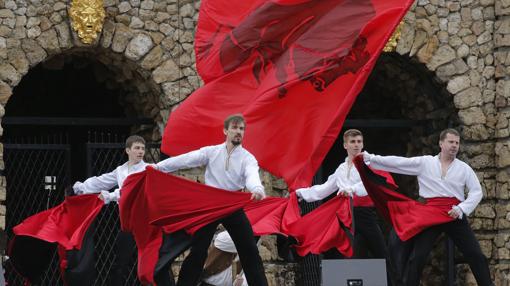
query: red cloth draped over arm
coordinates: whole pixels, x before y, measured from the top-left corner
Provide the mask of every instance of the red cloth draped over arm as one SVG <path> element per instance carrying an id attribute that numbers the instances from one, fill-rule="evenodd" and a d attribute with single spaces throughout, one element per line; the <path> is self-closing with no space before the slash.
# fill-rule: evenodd
<path id="1" fill-rule="evenodd" d="M 362 155 L 357 155 L 353 161 L 359 173 L 367 192 L 372 199 L 376 208 L 383 217 L 392 224 L 398 236 L 405 242 L 428 227 L 448 222 L 455 220 L 447 214 L 453 205 L 457 205 L 460 202 L 454 198 L 437 198 L 427 199 L 425 203 L 421 203 L 395 191 L 398 187 L 388 179 L 390 175 L 386 172 L 372 170 L 364 163 Z"/>

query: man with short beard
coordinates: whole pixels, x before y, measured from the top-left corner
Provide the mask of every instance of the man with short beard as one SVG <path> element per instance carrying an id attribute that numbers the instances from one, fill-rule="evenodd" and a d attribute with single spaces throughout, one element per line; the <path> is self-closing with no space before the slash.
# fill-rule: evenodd
<path id="1" fill-rule="evenodd" d="M 245 118 L 238 113 L 225 118 L 223 131 L 226 137 L 225 142 L 219 145 L 209 146 L 159 162 L 155 167 L 159 170 L 165 172 L 173 172 L 177 170 L 202 166 L 206 166 L 205 175 L 205 184 L 214 187 L 230 191 L 238 191 L 245 188 L 252 193 L 252 199 L 261 200 L 266 196 L 260 180 L 258 163 L 254 156 L 241 146 L 245 130 Z M 184 286 L 195 286 L 199 281 L 207 255 L 208 248 L 218 225 L 223 224 L 235 243 L 249 285 L 263 286 L 267 285 L 262 262 L 254 237 L 252 227 L 243 210 L 241 209 L 226 217 L 203 227 L 194 234 L 190 253 L 183 262 L 177 285 Z"/>
<path id="2" fill-rule="evenodd" d="M 442 206 L 453 221 L 434 225 L 424 229 L 413 237 L 414 246 L 409 256 L 404 278 L 408 286 L 419 286 L 422 271 L 436 239 L 443 232 L 451 238 L 458 249 L 462 252 L 474 275 L 478 285 L 485 286 L 493 285 L 491 279 L 487 260 L 483 253 L 466 217 L 472 213 L 482 199 L 483 195 L 480 183 L 473 169 L 464 162 L 456 158 L 460 144 L 460 133 L 454 129 L 446 129 L 441 132 L 439 140 L 440 153 L 435 156 L 421 156 L 409 158 L 393 156 L 379 156 L 363 152 L 363 160 L 370 163 L 373 168 L 401 174 L 417 176 L 419 187 L 419 196 L 425 199 L 425 205 L 433 205 L 437 208 Z M 414 213 L 412 217 L 416 217 L 421 221 L 428 221 L 427 214 Z M 412 225 L 402 223 L 402 227 L 412 228 Z M 464 193 L 465 189 L 469 190 L 466 198 Z"/>

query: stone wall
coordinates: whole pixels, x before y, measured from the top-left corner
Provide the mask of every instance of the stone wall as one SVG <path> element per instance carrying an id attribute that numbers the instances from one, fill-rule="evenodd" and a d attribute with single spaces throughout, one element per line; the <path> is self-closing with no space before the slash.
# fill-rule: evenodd
<path id="1" fill-rule="evenodd" d="M 422 68 L 418 73 L 428 77 L 442 87 L 441 92 L 424 97 L 416 91 L 416 77 L 409 77 L 406 63 L 379 64 L 374 71 L 388 74 L 388 79 L 398 79 L 403 84 L 394 86 L 395 94 L 403 104 L 404 115 L 411 119 L 428 119 L 433 122 L 432 132 L 418 128 L 413 130 L 408 150 L 409 155 L 435 152 L 438 130 L 449 125 L 460 127 L 464 141 L 460 156 L 474 167 L 483 185 L 485 198 L 472 216 L 471 221 L 485 253 L 489 259 L 497 285 L 507 285 L 510 272 L 510 208 L 509 204 L 510 150 L 509 136 L 510 64 L 510 0 L 418 0 L 406 17 L 397 51 L 401 56 L 400 61 L 408 61 Z M 191 0 L 144 1 L 136 0 L 105 0 L 106 20 L 100 38 L 90 46 L 82 44 L 70 27 L 67 11 L 69 1 L 45 0 L 0 0 L 0 118 L 5 114 L 4 107 L 12 94 L 12 90 L 33 67 L 41 63 L 58 66 L 64 61 L 79 55 L 102 64 L 106 68 L 97 70 L 97 77 L 115 88 L 121 87 L 125 92 L 121 101 L 129 114 L 153 118 L 158 127 L 148 131 L 148 137 L 158 141 L 171 108 L 183 100 L 202 84 L 194 66 L 193 42 L 199 2 Z M 285 191 L 285 185 L 264 172 L 264 183 L 279 196 Z M 459 266 L 460 276 L 470 286 L 474 281 L 465 266 Z M 4 177 L 0 175 L 0 201 L 5 201 L 7 183 Z M 0 228 L 5 228 L 5 206 L 0 205 Z M 191 172 L 187 175 L 200 180 L 200 174 Z M 4 169 L 3 157 L 0 158 L 0 170 Z M 425 285 L 436 285 L 437 281 L 427 281 Z M 4 151 L 0 143 L 0 157 Z M 266 259 L 274 260 L 271 253 Z"/>

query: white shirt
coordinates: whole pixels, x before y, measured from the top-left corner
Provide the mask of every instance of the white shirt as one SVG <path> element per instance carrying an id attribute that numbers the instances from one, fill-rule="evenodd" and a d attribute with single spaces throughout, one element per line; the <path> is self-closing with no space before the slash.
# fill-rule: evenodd
<path id="1" fill-rule="evenodd" d="M 297 195 L 305 200 L 305 201 L 310 202 L 321 200 L 338 190 L 342 190 L 351 189 L 356 195 L 361 197 L 368 195 L 361 180 L 359 173 L 352 163 L 349 165 L 349 158 L 346 158 L 344 163 L 340 164 L 333 174 L 329 176 L 326 182 L 320 185 L 315 185 L 308 188 L 301 188 L 296 191 Z"/>
<path id="2" fill-rule="evenodd" d="M 232 286 L 233 284 L 233 280 L 232 273 L 233 269 L 231 264 L 229 267 L 222 271 L 216 274 L 207 277 L 202 280 L 202 281 L 207 283 L 208 284 L 216 286 Z"/>
<path id="3" fill-rule="evenodd" d="M 105 199 L 105 203 L 109 203 L 111 201 L 118 201 L 120 197 L 120 192 L 119 190 L 127 176 L 131 174 L 140 172 L 145 170 L 147 165 L 143 160 L 133 166 L 129 166 L 127 162 L 122 165 L 117 167 L 114 171 L 97 176 L 91 177 L 83 182 L 76 182 L 73 186 L 74 192 L 79 195 L 84 194 L 101 193 Z M 107 192 L 115 186 L 119 186 L 112 192 Z"/>
<path id="4" fill-rule="evenodd" d="M 445 176 L 442 178 L 441 163 L 438 155 L 434 156 L 422 156 L 409 158 L 393 156 L 384 156 L 370 155 L 370 162 L 372 167 L 391 172 L 417 176 L 419 187 L 419 195 L 424 198 L 445 197 L 456 197 L 461 203 L 457 206 L 467 215 L 472 213 L 481 200 L 483 195 L 480 183 L 473 169 L 461 160 L 455 159 L 449 166 Z M 465 199 L 464 192 L 467 187 L 468 195 Z"/>
<path id="5" fill-rule="evenodd" d="M 233 266 L 229 266 L 228 268 L 221 272 L 203 279 L 203 281 L 211 285 L 218 286 L 233 286 L 232 267 Z M 231 253 L 237 253 L 234 242 L 227 231 L 223 231 L 218 234 L 214 240 L 214 246 L 220 250 Z M 242 276 L 243 280 L 242 286 L 248 286 L 243 272 Z"/>
<path id="6" fill-rule="evenodd" d="M 235 147 L 229 155 L 225 143 L 219 145 L 209 146 L 181 155 L 163 160 L 157 164 L 157 168 L 164 172 L 173 172 L 177 170 L 202 166 L 206 166 L 205 177 L 205 184 L 214 187 L 226 190 L 234 191 L 246 188 L 248 191 L 258 193 L 264 195 L 264 188 L 260 181 L 259 172 L 259 167 L 256 158 L 240 145 Z"/>

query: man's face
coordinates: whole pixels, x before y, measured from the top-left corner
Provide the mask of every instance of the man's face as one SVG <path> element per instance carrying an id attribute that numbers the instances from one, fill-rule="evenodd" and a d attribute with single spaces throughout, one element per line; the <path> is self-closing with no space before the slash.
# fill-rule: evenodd
<path id="1" fill-rule="evenodd" d="M 460 144 L 460 137 L 457 136 L 453 134 L 447 133 L 445 138 L 444 139 L 439 141 L 439 144 L 441 151 L 442 154 L 449 155 L 455 157 L 457 154 L 459 150 Z"/>
<path id="2" fill-rule="evenodd" d="M 228 129 L 224 129 L 224 133 L 226 136 L 226 140 L 227 142 L 231 142 L 234 146 L 242 144 L 242 140 L 244 136 L 245 128 L 245 124 L 242 122 L 231 122 L 229 125 Z"/>
<path id="3" fill-rule="evenodd" d="M 128 155 L 129 161 L 137 163 L 141 161 L 143 159 L 145 152 L 145 145 L 142 143 L 136 142 L 132 144 L 133 145 L 129 148 L 126 148 L 126 152 Z"/>
<path id="4" fill-rule="evenodd" d="M 353 157 L 362 152 L 363 146 L 363 138 L 360 134 L 356 136 L 348 136 L 345 140 L 344 144 L 344 148 L 347 152 L 348 156 L 349 156 Z"/>

